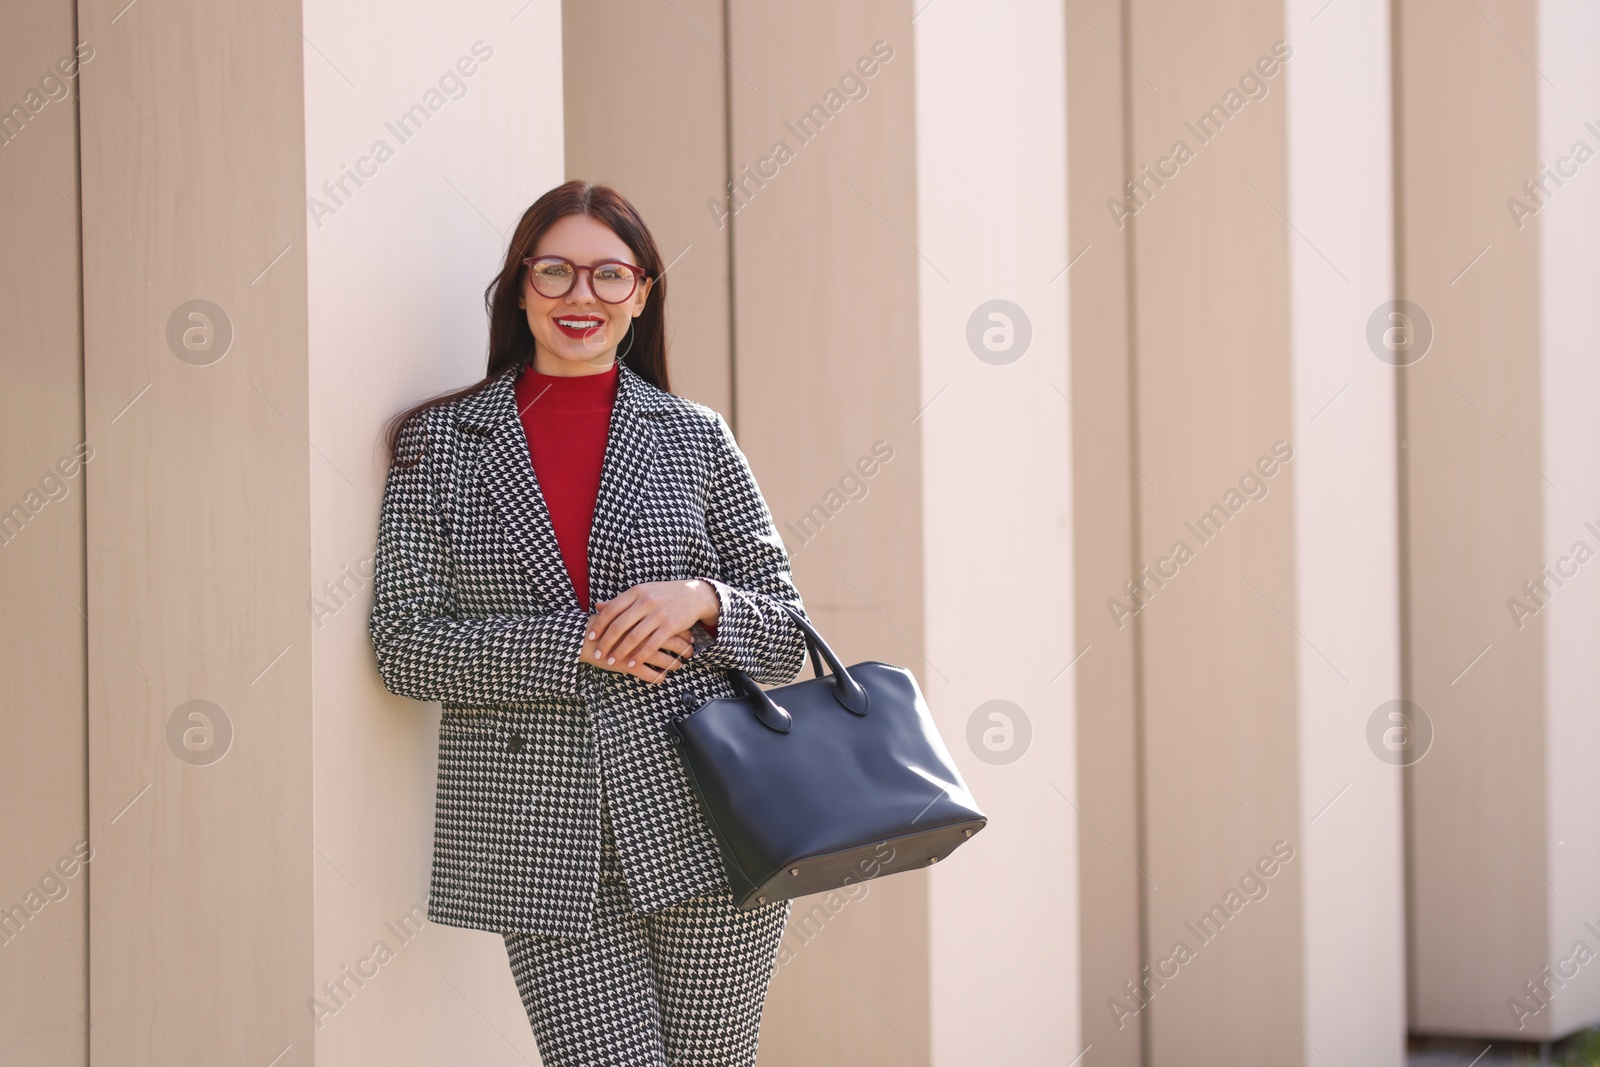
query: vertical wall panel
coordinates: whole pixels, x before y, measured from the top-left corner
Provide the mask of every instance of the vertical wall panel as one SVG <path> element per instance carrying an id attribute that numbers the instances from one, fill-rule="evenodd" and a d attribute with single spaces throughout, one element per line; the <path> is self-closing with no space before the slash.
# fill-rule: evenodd
<path id="1" fill-rule="evenodd" d="M 1600 950 L 1588 922 L 1600 928 L 1600 848 L 1590 847 L 1600 836 L 1600 774 L 1595 773 L 1592 754 L 1600 750 L 1600 655 L 1600 585 L 1574 550 L 1580 540 L 1590 553 L 1600 553 L 1600 438 L 1594 405 L 1600 397 L 1600 303 L 1593 298 L 1600 289 L 1600 177 L 1590 169 L 1600 150 L 1600 10 L 1588 3 L 1545 1 L 1539 5 L 1535 59 L 1550 81 L 1539 79 L 1539 159 L 1563 184 L 1551 182 L 1537 221 L 1516 232 L 1519 239 L 1534 238 L 1539 246 L 1540 321 L 1541 465 L 1557 489 L 1545 488 L 1542 514 L 1544 559 L 1564 582 L 1547 601 L 1549 618 L 1544 659 L 1549 725 L 1546 735 L 1549 876 L 1559 889 L 1552 894 L 1546 956 L 1562 974 L 1578 940 Z M 1556 1033 L 1594 1024 L 1600 1013 L 1600 975 L 1586 968 L 1564 980 L 1548 1010 Z M 1509 208 L 1499 228 L 1508 239 L 1515 228 Z M 1509 609 L 1503 633 L 1513 632 Z M 1533 976 L 1515 976 L 1517 986 Z"/>
<path id="2" fill-rule="evenodd" d="M 1093 1045 L 1092 1062 L 1103 1067 L 1139 1067 L 1143 1046 L 1141 1018 L 1117 1010 L 1125 982 L 1136 980 L 1143 964 L 1139 733 L 1136 711 L 1137 619 L 1113 615 L 1106 603 L 1134 573 L 1135 493 L 1141 476 L 1130 460 L 1135 413 L 1130 407 L 1129 267 L 1126 230 L 1107 207 L 1108 198 L 1120 199 L 1127 147 L 1125 84 L 1138 75 L 1124 56 L 1124 4 L 1119 0 L 1086 0 L 1066 8 L 1069 257 L 1075 261 L 1061 283 L 1070 285 L 1075 622 L 1077 653 L 1088 647 L 1069 675 L 1051 684 L 1076 684 L 1078 773 L 1081 1015 L 1084 1042 Z"/>
<path id="3" fill-rule="evenodd" d="M 1547 615 L 1532 617 L 1521 631 L 1507 625 L 1506 604 L 1542 566 L 1541 502 L 1547 486 L 1541 473 L 1537 227 L 1509 228 L 1506 200 L 1537 172 L 1537 72 L 1527 61 L 1535 39 L 1535 8 L 1525 4 L 1487 3 L 1478 11 L 1438 1 L 1399 7 L 1400 295 L 1420 306 L 1433 326 L 1434 346 L 1403 378 L 1408 694 L 1436 724 L 1433 751 L 1411 770 L 1409 805 L 1411 1027 L 1423 1033 L 1516 1033 L 1506 1004 L 1545 964 L 1551 888 L 1544 810 Z"/>
<path id="4" fill-rule="evenodd" d="M 794 8 L 739 1 L 730 4 L 731 171 L 737 195 L 733 219 L 734 395 L 741 444 L 761 478 L 809 608 L 846 663 L 872 658 L 905 664 L 927 676 L 920 513 L 922 452 L 915 417 L 925 400 L 918 372 L 916 212 L 911 4 L 900 0 L 852 3 L 836 0 Z M 824 895 L 797 900 L 769 1007 L 765 1053 L 773 1063 L 919 1064 L 929 1051 L 928 875 L 915 874 L 870 885 L 865 897 L 841 907 Z"/>
<path id="5" fill-rule="evenodd" d="M 1257 100 L 1244 98 L 1237 82 L 1285 36 L 1282 6 L 1261 0 L 1200 5 L 1172 2 L 1133 3 L 1130 57 L 1144 75 L 1131 80 L 1131 172 L 1139 176 L 1185 141 L 1193 153 L 1162 186 L 1146 182 L 1145 204 L 1133 219 L 1135 342 L 1139 532 L 1136 563 L 1168 572 L 1141 610 L 1147 876 L 1147 944 L 1153 971 L 1181 940 L 1196 954 L 1151 999 L 1150 1063 L 1269 1064 L 1295 1062 L 1303 1055 L 1301 1039 L 1283 1020 L 1302 1017 L 1300 863 L 1281 863 L 1263 899 L 1248 904 L 1204 941 L 1191 931 L 1278 842 L 1302 850 L 1296 767 L 1297 635 L 1285 619 L 1297 616 L 1292 513 L 1297 471 L 1273 447 L 1297 441 L 1290 402 L 1288 248 L 1281 208 L 1286 203 L 1285 114 L 1281 81 Z M 1266 495 L 1237 507 L 1227 501 L 1263 457 L 1280 459 Z M 1188 542 L 1193 559 L 1165 564 L 1178 541 Z M 1219 504 L 1227 517 L 1194 533 Z M 1228 108 L 1230 90 L 1243 103 Z"/>
<path id="6" fill-rule="evenodd" d="M 730 241 L 733 218 L 728 205 L 727 100 L 729 81 L 738 77 L 728 63 L 723 0 L 622 0 L 611 4 L 570 3 L 563 4 L 564 94 L 567 177 L 611 183 L 635 203 L 651 229 L 669 268 L 668 342 L 673 391 L 727 412 L 737 433 L 739 427 L 732 407 Z"/>
<path id="7" fill-rule="evenodd" d="M 1063 8 L 1049 0 L 1013 0 L 1004 4 L 928 6 L 916 20 L 917 194 L 923 412 L 918 421 L 925 458 L 923 499 L 928 667 L 922 679 L 943 731 L 992 822 L 965 850 L 929 874 L 933 1063 L 1066 1064 L 1085 1051 L 1077 1010 L 1079 973 L 1058 963 L 1078 956 L 1078 836 L 1085 832 L 1075 811 L 1075 704 L 1069 668 L 1078 648 L 1072 617 L 1074 523 L 1069 400 L 1066 87 Z M 1030 96 L 1027 110 L 1009 105 Z"/>
<path id="8" fill-rule="evenodd" d="M 1588 5 L 1552 1 L 1540 4 L 1486 3 L 1462 11 L 1444 2 L 1406 5 L 1401 18 L 1400 240 L 1403 292 L 1432 323 L 1434 349 L 1405 376 L 1406 544 L 1410 694 L 1436 724 L 1435 751 L 1412 771 L 1409 814 L 1411 881 L 1411 1024 L 1415 1031 L 1542 1039 L 1561 1036 L 1600 1017 L 1600 981 L 1582 961 L 1595 953 L 1600 870 L 1592 845 L 1600 831 L 1592 753 L 1596 739 L 1594 637 L 1600 633 L 1600 596 L 1587 572 L 1600 543 L 1597 518 L 1594 316 L 1596 192 L 1588 164 L 1600 149 L 1592 67 L 1600 27 Z"/>
<path id="9" fill-rule="evenodd" d="M 0 487 L 0 601 L 6 608 L 0 631 L 0 676 L 7 680 L 0 705 L 5 741 L 0 747 L 0 809 L 8 813 L 0 853 L 0 1027 L 6 1055 L 24 1063 L 81 1064 L 88 1060 L 87 892 L 96 863 L 88 844 L 86 797 L 86 641 L 96 640 L 84 622 L 84 487 L 96 454 L 84 446 L 79 286 L 78 89 L 81 64 L 72 3 L 9 5 L 0 40 L 0 210 L 4 210 L 6 238 L 0 266 Z M 86 43 L 82 53 L 92 65 L 97 51 Z"/>
<path id="10" fill-rule="evenodd" d="M 91 914 L 92 1062 L 197 1065 L 229 1060 L 309 1064 L 312 1020 L 304 1004 L 312 967 L 312 915 L 311 780 L 310 619 L 304 603 L 309 505 L 305 344 L 302 59 L 299 4 L 235 7 L 182 3 L 80 7 L 80 35 L 97 47 L 82 76 L 86 424 L 96 457 L 88 473 L 88 553 L 90 825 L 96 849 Z"/>
<path id="11" fill-rule="evenodd" d="M 1384 761 L 1369 747 L 1368 724 L 1374 713 L 1400 696 L 1398 516 L 1395 413 L 1396 369 L 1373 353 L 1366 340 L 1371 314 L 1394 295 L 1389 16 L 1382 4 L 1323 10 L 1324 0 L 1295 0 L 1285 8 L 1294 54 L 1281 75 L 1287 102 L 1287 218 L 1283 238 L 1289 250 L 1294 430 L 1294 552 L 1297 599 L 1298 763 L 1303 908 L 1305 1061 L 1400 1067 L 1405 1055 L 1404 914 L 1402 768 Z"/>

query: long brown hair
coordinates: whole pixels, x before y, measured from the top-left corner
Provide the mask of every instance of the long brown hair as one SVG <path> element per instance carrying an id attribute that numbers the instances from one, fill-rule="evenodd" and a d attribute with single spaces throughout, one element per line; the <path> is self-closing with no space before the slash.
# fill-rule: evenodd
<path id="1" fill-rule="evenodd" d="M 624 340 L 622 361 L 646 380 L 664 391 L 670 391 L 667 364 L 665 317 L 667 292 L 661 257 L 652 235 L 632 203 L 608 184 L 571 180 L 546 192 L 525 211 L 509 243 L 502 269 L 485 290 L 485 302 L 490 322 L 487 374 L 481 381 L 455 391 L 430 398 L 398 413 L 386 424 L 384 439 L 391 456 L 395 453 L 401 428 L 411 417 L 434 406 L 461 399 L 478 392 L 511 367 L 531 364 L 536 346 L 524 312 L 516 303 L 526 268 L 522 260 L 531 253 L 546 230 L 559 219 L 571 215 L 589 215 L 606 225 L 628 246 L 647 275 L 655 281 L 642 314 L 633 319 L 629 338 Z"/>

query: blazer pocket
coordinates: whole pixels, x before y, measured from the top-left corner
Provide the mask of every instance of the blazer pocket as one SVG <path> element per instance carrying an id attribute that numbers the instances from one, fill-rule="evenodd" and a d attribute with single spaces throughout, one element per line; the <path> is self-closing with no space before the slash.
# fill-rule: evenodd
<path id="1" fill-rule="evenodd" d="M 464 714 L 446 711 L 441 717 L 439 729 L 438 768 L 434 822 L 435 857 L 431 892 L 441 905 L 459 907 L 484 898 L 495 881 L 495 870 L 503 864 L 504 839 L 485 830 L 482 800 L 496 775 L 494 764 L 498 730 L 493 716 L 486 712 Z"/>

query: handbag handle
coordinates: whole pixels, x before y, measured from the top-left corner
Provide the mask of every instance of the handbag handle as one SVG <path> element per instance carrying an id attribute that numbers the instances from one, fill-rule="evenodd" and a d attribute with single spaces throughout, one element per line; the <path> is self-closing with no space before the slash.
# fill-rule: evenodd
<path id="1" fill-rule="evenodd" d="M 736 687 L 743 690 L 745 695 L 756 700 L 756 717 L 765 726 L 777 732 L 788 733 L 792 725 L 793 717 L 788 711 L 776 703 L 748 674 L 736 668 L 731 668 L 726 672 L 736 682 Z"/>
<path id="2" fill-rule="evenodd" d="M 783 607 L 797 623 L 805 637 L 817 679 L 823 677 L 819 657 L 826 660 L 834 675 L 833 696 L 845 709 L 859 716 L 867 714 L 867 692 L 853 677 L 808 620 L 789 604 L 783 602 Z M 755 715 L 763 725 L 777 732 L 788 733 L 794 718 L 746 673 L 736 668 L 730 668 L 727 672 L 744 694 L 756 702 Z"/>
<path id="3" fill-rule="evenodd" d="M 785 610 L 801 629 L 807 643 L 812 661 L 815 677 L 822 677 L 821 665 L 818 660 L 818 652 L 826 660 L 835 677 L 833 695 L 840 704 L 854 714 L 864 716 L 867 712 L 868 698 L 866 690 L 853 678 L 833 651 L 810 622 L 799 610 L 789 603 L 780 602 L 780 606 Z"/>

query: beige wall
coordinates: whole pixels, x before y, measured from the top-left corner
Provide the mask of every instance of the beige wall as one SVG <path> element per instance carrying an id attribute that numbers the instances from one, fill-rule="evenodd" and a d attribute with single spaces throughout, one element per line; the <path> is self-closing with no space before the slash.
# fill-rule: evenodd
<path id="1" fill-rule="evenodd" d="M 1433 2 L 1406 8 L 1402 21 L 1401 292 L 1427 310 L 1438 341 L 1405 380 L 1409 689 L 1438 725 L 1437 752 L 1415 768 L 1410 795 L 1412 1026 L 1431 1032 L 1546 1038 L 1600 1018 L 1600 979 L 1572 962 L 1578 941 L 1600 950 L 1593 929 L 1600 874 L 1593 847 L 1596 825 L 1594 640 L 1600 629 L 1600 594 L 1571 556 L 1578 541 L 1600 548 L 1586 522 L 1595 522 L 1593 293 L 1596 276 L 1592 231 L 1600 195 L 1568 156 L 1578 139 L 1596 151 L 1593 56 L 1600 28 L 1583 5 L 1495 3 L 1474 14 Z M 1523 183 L 1543 180 L 1546 190 L 1531 198 Z M 1543 168 L 1567 172 L 1558 187 Z M 1529 594 L 1523 582 L 1543 583 L 1546 591 Z"/>
<path id="2" fill-rule="evenodd" d="M 1336 19 L 1317 19 L 1320 2 L 1297 2 L 1286 9 L 1295 52 L 1283 76 L 1286 102 L 1287 222 L 1295 441 L 1294 538 L 1298 675 L 1298 787 L 1304 867 L 1302 873 L 1304 1063 L 1400 1064 L 1407 1021 L 1404 1000 L 1403 770 L 1376 758 L 1367 741 L 1368 719 L 1400 694 L 1396 372 L 1365 346 L 1367 319 L 1394 291 L 1389 23 L 1382 5 L 1355 6 Z"/>
<path id="3" fill-rule="evenodd" d="M 924 583 L 927 606 L 924 687 L 991 823 L 970 849 L 930 876 L 932 1058 L 939 1063 L 1068 1063 L 1085 1051 L 1078 1014 L 1079 975 L 1058 962 L 1078 957 L 1078 841 L 1083 829 L 1071 803 L 1077 795 L 1072 662 L 1081 648 L 1072 618 L 1074 523 L 1068 321 L 1066 60 L 1061 6 L 1041 0 L 988 7 L 957 5 L 929 7 L 915 22 L 917 187 L 922 401 Z M 969 723 L 976 718 L 982 730 L 1012 730 L 1003 763 L 990 763 L 972 746 Z M 1010 329 L 1013 335 L 973 350 L 970 334 L 975 318 L 982 329 Z M 1017 310 L 992 308 L 993 300 L 1008 300 Z"/>
<path id="4" fill-rule="evenodd" d="M 1131 622 L 1126 633 L 1108 627 L 1107 590 L 1134 574 L 1135 499 L 1140 476 L 1128 458 L 1136 412 L 1131 404 L 1130 322 L 1131 302 L 1127 234 L 1111 225 L 1104 200 L 1120 188 L 1126 167 L 1126 94 L 1133 71 L 1122 57 L 1128 45 L 1122 0 L 1088 0 L 1068 8 L 1066 18 L 1069 250 L 1076 261 L 1061 283 L 1070 287 L 1073 525 L 1076 633 L 1094 646 L 1057 685 L 1076 684 L 1078 842 L 1081 945 L 1079 967 L 1083 1037 L 1099 1065 L 1140 1065 L 1144 1042 L 1142 1018 L 1114 1020 L 1105 1002 L 1139 973 L 1146 955 L 1140 809 L 1143 790 L 1138 692 L 1138 631 Z"/>
<path id="5" fill-rule="evenodd" d="M 429 884 L 438 708 L 391 696 L 378 684 L 367 627 L 377 512 L 388 459 L 377 439 L 383 421 L 418 398 L 474 382 L 484 375 L 488 340 L 482 290 L 500 268 L 512 228 L 529 203 L 563 179 L 561 108 L 537 103 L 561 99 L 561 10 L 553 2 L 511 7 L 477 2 L 411 10 L 403 20 L 382 4 L 308 4 L 305 32 L 315 42 L 361 41 L 361 47 L 331 55 L 338 69 L 307 53 L 304 187 L 311 196 L 382 138 L 397 150 L 335 213 L 305 222 L 309 435 L 317 450 L 310 458 L 309 570 L 297 588 L 317 666 L 313 686 L 314 816 L 317 847 L 315 949 L 310 981 L 329 1013 L 315 1032 L 317 1063 L 521 1063 L 536 1059 L 534 1044 L 499 935 L 432 925 L 403 943 L 391 933 L 405 916 L 424 912 Z M 397 955 L 342 1003 L 321 990 L 371 952 L 382 939 Z M 442 84 L 445 102 L 403 145 L 386 125 Z"/>
<path id="6" fill-rule="evenodd" d="M 847 663 L 874 657 L 909 665 L 925 678 L 919 510 L 921 487 L 916 251 L 894 234 L 916 231 L 912 42 L 904 3 L 826 4 L 786 13 L 758 5 L 682 4 L 566 5 L 567 175 L 613 182 L 639 206 L 669 261 L 689 247 L 671 272 L 670 311 L 674 389 L 726 413 L 773 509 L 809 610 Z M 871 885 L 865 896 L 831 912 L 824 894 L 796 901 L 763 1022 L 762 1063 L 921 1063 L 931 1047 L 928 875 Z M 795 127 L 880 40 L 891 52 L 850 100 L 841 94 L 819 129 Z M 625 66 L 653 88 L 646 96 L 587 76 L 616 62 L 616 26 L 629 25 Z M 856 464 L 889 454 L 865 479 Z"/>
<path id="7" fill-rule="evenodd" d="M 947 866 L 882 882 L 840 912 L 797 901 L 764 1021 L 762 1063 L 1400 1064 L 1403 1032 L 1559 1036 L 1600 1016 L 1600 981 L 1586 967 L 1541 1008 L 1524 990 L 1600 926 L 1594 697 L 1600 593 L 1585 564 L 1518 628 L 1507 603 L 1581 539 L 1600 550 L 1593 344 L 1600 190 L 1584 165 L 1519 228 L 1507 201 L 1592 131 L 1600 21 L 1576 4 L 1367 4 L 1133 1 L 772 5 L 626 3 L 393 9 L 320 3 L 248 9 L 35 7 L 7 18 L 6 107 L 81 40 L 94 49 L 69 96 L 44 106 L 0 152 L 0 187 L 12 208 L 7 253 L 5 506 L 58 495 L 6 538 L 0 572 L 11 610 L 3 797 L 14 816 L 0 863 L 0 906 L 19 904 L 86 837 L 96 850 L 0 949 L 0 1028 L 33 1062 L 536 1063 L 499 937 L 429 925 L 350 996 L 325 990 L 426 903 L 437 712 L 382 691 L 365 631 L 385 418 L 409 402 L 482 376 L 482 293 L 520 211 L 565 175 L 612 181 L 642 207 L 671 266 L 675 388 L 727 413 L 771 503 L 809 606 L 843 656 L 910 665 L 992 825 Z M 1367 319 L 1392 290 L 1424 306 L 1438 339 L 1417 366 L 1393 369 L 1367 347 Z M 1422 705 L 1438 732 L 1425 760 L 1401 772 L 1368 749 L 1368 717 L 1400 694 Z M 1200 945 L 1192 925 L 1281 839 L 1296 851 L 1216 939 Z M 1188 128 L 1281 38 L 1295 54 L 1208 144 Z M 1018 304 L 1033 332 L 1021 359 L 984 358 L 967 339 L 975 311 L 992 298 Z M 1282 439 L 1295 453 L 1205 545 L 1188 528 Z M 172 348 L 173 313 L 197 298 L 217 304 L 232 336 L 225 357 Z M 218 762 L 169 739 L 175 712 L 195 698 L 217 704 L 232 736 Z M 1107 1003 L 1182 938 L 1196 955 L 1120 1028 Z M 1182 138 L 1196 152 L 1120 227 L 1106 204 Z M 472 73 L 403 146 L 386 127 L 481 42 Z M 1107 607 L 1181 538 L 1197 550 L 1122 626 Z M 803 141 L 793 126 L 881 42 L 872 74 Z M 971 736 L 1027 722 L 1027 748 L 1008 763 Z M 358 184 L 344 174 L 381 138 L 398 150 Z M 848 475 L 881 441 L 893 456 L 855 484 Z M 713 209 L 735 181 L 737 215 Z"/>
<path id="8" fill-rule="evenodd" d="M 487 8 L 405 23 L 350 8 L 254 12 L 140 7 L 102 14 L 82 35 L 106 43 L 84 75 L 85 290 L 88 428 L 97 450 L 89 522 L 89 622 L 105 648 L 90 647 L 91 819 L 97 849 L 92 917 L 93 1058 L 211 1064 L 224 1055 L 263 1063 L 491 1061 L 533 1048 L 500 941 L 492 935 L 430 929 L 401 944 L 391 931 L 425 901 L 433 777 L 433 714 L 381 691 L 365 632 L 366 589 L 384 462 L 375 439 L 381 422 L 406 402 L 483 373 L 482 287 L 504 251 L 499 231 L 561 174 L 559 111 L 530 133 L 523 93 L 560 93 L 559 10 L 543 4 L 518 18 Z M 480 37 L 496 51 L 427 125 L 325 216 L 307 205 L 378 139 L 396 140 L 383 124 L 425 95 Z M 174 307 L 196 297 L 219 304 L 234 336 L 225 357 L 202 367 L 174 356 L 165 333 Z M 234 733 L 225 758 L 204 767 L 178 758 L 167 737 L 173 709 L 196 697 L 217 702 Z M 345 976 L 382 939 L 399 953 L 359 987 Z M 152 128 L 183 134 L 155 151 Z M 335 1009 L 315 1020 L 312 997 Z"/>
<path id="9" fill-rule="evenodd" d="M 291 1045 L 296 1063 L 308 1056 L 312 1025 L 303 1003 L 312 964 L 314 856 L 312 849 L 310 624 L 303 604 L 309 509 L 304 289 L 301 41 L 274 11 L 185 4 L 82 9 L 79 33 L 98 50 L 82 76 L 84 263 L 86 425 L 97 455 L 88 477 L 88 539 L 89 705 L 90 827 L 96 849 L 90 917 L 92 1063 L 125 1057 L 176 1064 L 214 1063 L 221 1051 L 265 1063 Z M 168 343 L 169 324 L 181 306 L 200 298 L 224 309 L 198 358 L 221 354 L 222 318 L 231 321 L 232 343 L 223 358 L 202 367 L 178 357 Z M 168 743 L 173 716 L 194 699 L 221 709 L 191 726 L 199 753 Z M 285 245 L 295 245 L 259 282 L 251 284 Z"/>
<path id="10" fill-rule="evenodd" d="M 83 1062 L 88 1045 L 88 888 L 99 857 L 87 846 L 86 672 L 92 632 L 83 624 L 86 607 L 84 564 L 85 485 L 99 452 L 84 447 L 80 313 L 76 26 L 72 4 L 58 2 L 13 7 L 0 34 L 0 122 L 0 202 L 6 206 L 6 254 L 0 257 L 0 290 L 4 293 L 0 335 L 0 600 L 6 607 L 0 650 L 5 741 L 0 761 L 0 809 L 7 813 L 0 868 L 0 1027 L 7 1056 L 30 1064 Z M 84 49 L 91 66 L 98 53 Z"/>
<path id="11" fill-rule="evenodd" d="M 1539 410 L 1537 232 L 1507 233 L 1505 200 L 1537 168 L 1536 74 L 1499 35 L 1531 43 L 1535 10 L 1523 5 L 1492 5 L 1500 33 L 1475 14 L 1432 3 L 1403 8 L 1398 28 L 1400 64 L 1400 294 L 1422 306 L 1434 324 L 1437 350 L 1408 370 L 1403 379 L 1409 694 L 1438 724 L 1437 750 L 1413 769 L 1409 795 L 1411 1002 L 1413 1024 L 1433 1032 L 1503 1032 L 1516 974 L 1534 975 L 1544 963 L 1549 907 L 1542 793 L 1527 786 L 1545 778 L 1544 618 L 1507 640 L 1502 621 L 1505 600 L 1541 565 L 1541 478 L 1536 471 Z M 1451 149 L 1449 157 L 1417 150 L 1412 137 Z M 1461 276 L 1473 258 L 1497 237 L 1500 246 Z M 1474 472 L 1469 483 L 1450 477 L 1461 469 Z M 1498 646 L 1467 668 L 1499 636 Z"/>
<path id="12" fill-rule="evenodd" d="M 1140 614 L 1145 839 L 1141 862 L 1155 888 L 1147 891 L 1148 962 L 1185 936 L 1185 923 L 1195 921 L 1280 839 L 1301 848 L 1294 758 L 1299 742 L 1295 707 L 1298 682 L 1296 636 L 1282 618 L 1298 613 L 1292 542 L 1296 471 L 1290 463 L 1266 498 L 1251 504 L 1204 546 L 1184 526 L 1205 512 L 1280 439 L 1293 444 L 1286 279 L 1288 246 L 1282 220 L 1249 184 L 1275 203 L 1285 202 L 1284 93 L 1273 93 L 1239 113 L 1212 145 L 1191 141 L 1197 152 L 1132 224 L 1136 430 L 1129 457 L 1141 470 L 1134 562 L 1155 564 L 1181 538 L 1198 552 Z M 1274 878 L 1273 893 L 1205 948 L 1153 1001 L 1147 1030 L 1151 1063 L 1289 1063 L 1300 1056 L 1301 1041 L 1288 1026 L 1263 1025 L 1262 1004 L 1243 981 L 1248 977 L 1290 1020 L 1303 1016 L 1301 892 L 1304 868 L 1290 863 Z M 1158 89 L 1137 78 L 1130 83 L 1131 155 L 1136 167 L 1166 154 L 1174 140 L 1284 34 L 1282 8 L 1266 2 L 1240 2 L 1213 11 L 1175 2 L 1134 5 L 1130 38 L 1136 62 L 1154 72 Z"/>
<path id="13" fill-rule="evenodd" d="M 1369 10 L 1311 32 L 1314 10 L 1255 2 L 1200 6 L 1151 2 L 1078 8 L 1067 20 L 1073 255 L 1075 427 L 1079 644 L 1090 647 L 1079 669 L 1084 1035 L 1104 1064 L 1311 1062 L 1318 1051 L 1339 1061 L 1399 1064 L 1403 1054 L 1399 775 L 1368 751 L 1363 730 L 1372 710 L 1398 694 L 1392 370 L 1364 350 L 1365 320 L 1389 287 L 1387 44 L 1382 13 Z M 1278 841 L 1295 852 L 1218 933 L 1202 938 L 1196 924 Z M 1218 531 L 1200 537 L 1193 525 L 1275 447 L 1294 451 Z M 1231 89 L 1238 93 L 1219 130 L 1194 127 Z M 1128 989 L 1146 965 L 1155 973 L 1142 1003 Z M 1180 564 L 1169 557 L 1179 540 L 1193 556 Z M 1278 41 L 1292 41 L 1288 62 L 1273 58 Z M 1252 87 L 1238 83 L 1265 56 Z M 1193 959 L 1173 963 L 1180 941 Z"/>
<path id="14" fill-rule="evenodd" d="M 1600 307 L 1592 296 L 1600 287 L 1600 259 L 1593 236 L 1600 231 L 1600 183 L 1575 180 L 1540 212 L 1537 233 L 1539 247 L 1542 428 L 1540 436 L 1541 465 L 1558 490 L 1543 493 L 1543 559 L 1560 561 L 1580 538 L 1599 551 L 1600 539 L 1583 524 L 1600 524 L 1600 425 L 1593 417 L 1592 401 L 1600 394 L 1600 368 L 1595 339 L 1600 336 Z M 1569 956 L 1578 938 L 1600 950 L 1600 943 L 1585 923 L 1600 924 L 1595 902 L 1600 895 L 1600 850 L 1576 844 L 1595 840 L 1600 802 L 1600 779 L 1589 756 L 1600 750 L 1600 715 L 1596 715 L 1600 678 L 1600 582 L 1575 580 L 1550 601 L 1543 670 L 1549 703 L 1546 742 L 1549 875 L 1559 889 L 1551 894 L 1551 924 L 1547 934 L 1547 963 Z M 1600 70 L 1592 60 L 1600 51 L 1600 15 L 1591 4 L 1542 4 L 1537 27 L 1537 54 L 1555 87 L 1539 82 L 1539 159 L 1570 173 L 1573 144 L 1579 138 L 1600 152 L 1600 138 L 1585 123 L 1600 127 Z M 1551 1003 L 1552 1029 L 1559 1034 L 1593 1022 L 1600 1013 L 1600 976 L 1585 974 L 1569 982 Z M 1509 235 L 1511 223 L 1508 211 L 1501 230 Z M 1516 976 L 1517 986 L 1533 976 Z"/>
<path id="15" fill-rule="evenodd" d="M 563 32 L 566 177 L 612 184 L 633 201 L 651 228 L 668 269 L 668 341 L 673 391 L 724 411 L 738 430 L 733 404 L 731 249 L 732 220 L 726 208 L 728 163 L 727 93 L 732 70 L 722 58 L 727 49 L 725 5 L 719 0 L 682 0 L 671 5 L 647 0 L 620 0 L 610 4 L 563 4 Z M 607 75 L 617 69 L 631 72 L 624 79 Z"/>
<path id="16" fill-rule="evenodd" d="M 729 7 L 729 161 L 743 204 L 732 218 L 734 407 L 741 444 L 766 479 L 767 491 L 808 605 L 848 663 L 872 657 L 922 667 L 923 603 L 921 530 L 918 523 L 922 453 L 911 420 L 920 406 L 916 337 L 916 253 L 892 233 L 914 230 L 913 57 L 905 2 L 827 3 L 789 10 L 748 3 Z M 886 881 L 835 915 L 815 912 L 815 901 L 798 900 L 788 935 L 790 954 L 774 980 L 764 1056 L 774 1063 L 919 1063 L 930 1046 L 927 876 Z M 880 39 L 894 52 L 869 81 L 867 96 L 847 103 L 804 142 L 787 124 L 797 124 Z M 818 524 L 804 522 L 819 502 L 830 512 L 829 494 L 880 439 L 894 455 L 868 483 L 868 493 Z M 768 179 L 748 179 L 781 139 L 795 154 Z"/>

